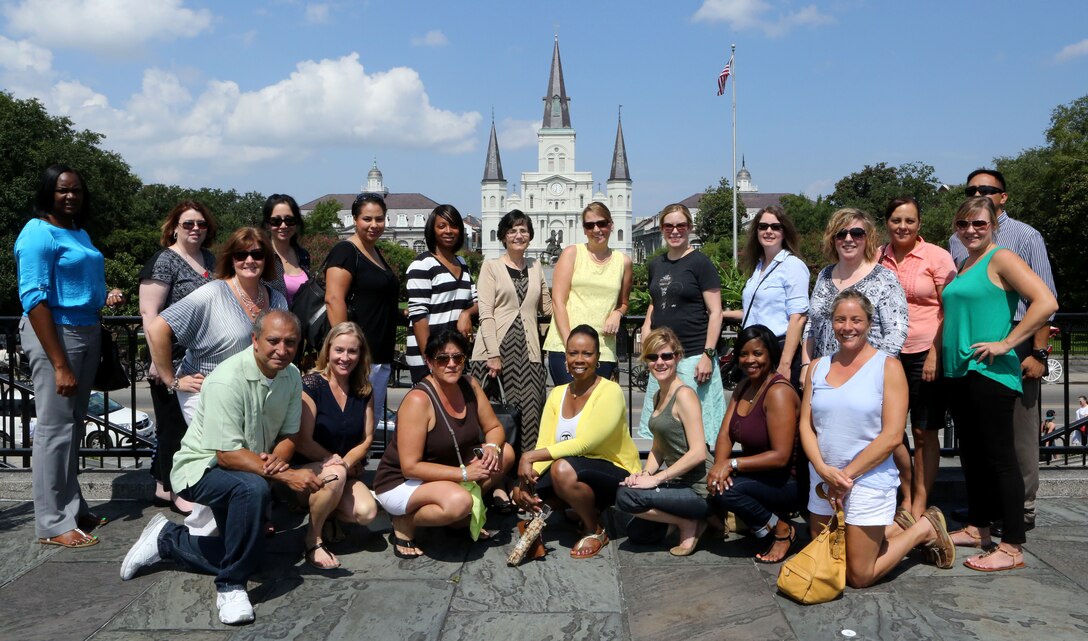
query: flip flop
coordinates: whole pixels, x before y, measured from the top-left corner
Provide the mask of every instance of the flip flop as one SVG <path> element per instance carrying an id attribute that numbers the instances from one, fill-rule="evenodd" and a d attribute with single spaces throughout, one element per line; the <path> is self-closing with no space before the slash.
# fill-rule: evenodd
<path id="1" fill-rule="evenodd" d="M 498 512 L 502 514 L 509 514 L 513 512 L 515 508 L 514 503 L 510 500 L 492 495 L 492 507 Z"/>
<path id="2" fill-rule="evenodd" d="M 1017 569 L 1025 567 L 1022 552 L 1016 553 L 1012 553 L 999 547 L 995 547 L 990 550 L 979 555 L 970 557 L 963 562 L 963 565 L 971 569 L 982 572 L 994 572 Z M 984 567 L 977 565 L 977 560 L 983 558 L 996 554 L 1002 554 L 1006 556 L 1010 559 L 1011 563 L 1006 565 L 991 567 Z"/>
<path id="3" fill-rule="evenodd" d="M 608 545 L 609 541 L 607 534 L 602 528 L 600 532 L 594 534 L 586 535 L 577 542 L 570 552 L 571 557 L 577 559 L 588 559 L 596 556 Z M 588 554 L 582 554 L 581 552 L 588 547 L 591 541 L 595 541 L 599 544 L 597 548 Z"/>
<path id="4" fill-rule="evenodd" d="M 83 537 L 74 542 L 66 542 L 59 540 L 60 535 L 52 537 L 39 538 L 38 542 L 43 545 L 51 545 L 74 549 L 90 547 L 98 544 L 100 541 L 97 537 L 90 535 L 78 528 L 72 530 Z"/>
<path id="5" fill-rule="evenodd" d="M 341 564 L 335 555 L 326 547 L 324 543 L 318 543 L 306 550 L 304 557 L 307 563 L 311 566 L 321 571 L 329 571 L 339 569 Z M 319 550 L 324 551 L 329 557 L 335 560 L 335 565 L 324 566 L 316 562 L 315 553 Z"/>
<path id="6" fill-rule="evenodd" d="M 389 538 L 393 553 L 397 558 L 404 559 L 415 559 L 424 555 L 422 551 L 418 554 L 411 554 L 402 552 L 398 549 L 399 547 L 420 549 L 418 545 L 411 539 L 402 539 L 391 532 Z"/>
<path id="7" fill-rule="evenodd" d="M 757 563 L 768 564 L 775 564 L 780 563 L 787 558 L 792 550 L 797 539 L 797 535 L 796 528 L 791 524 L 789 524 L 789 531 L 787 536 L 775 536 L 771 544 L 760 555 L 753 557 Z M 781 558 L 772 561 L 761 557 L 769 555 L 774 546 L 780 541 L 788 541 L 789 544 L 785 553 Z"/>

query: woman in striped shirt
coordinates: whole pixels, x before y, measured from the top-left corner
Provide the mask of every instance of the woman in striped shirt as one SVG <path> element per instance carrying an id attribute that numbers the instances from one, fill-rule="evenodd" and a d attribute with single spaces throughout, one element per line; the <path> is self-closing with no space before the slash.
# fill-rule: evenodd
<path id="1" fill-rule="evenodd" d="M 413 383 L 419 382 L 429 372 L 419 346 L 425 346 L 430 335 L 443 329 L 457 330 L 471 341 L 472 318 L 477 312 L 476 291 L 464 259 L 455 253 L 463 247 L 465 232 L 464 222 L 458 210 L 452 205 L 444 204 L 435 208 L 426 221 L 424 235 L 428 251 L 418 255 L 407 271 L 408 312 L 411 329 L 407 338 L 407 362 L 410 368 Z"/>

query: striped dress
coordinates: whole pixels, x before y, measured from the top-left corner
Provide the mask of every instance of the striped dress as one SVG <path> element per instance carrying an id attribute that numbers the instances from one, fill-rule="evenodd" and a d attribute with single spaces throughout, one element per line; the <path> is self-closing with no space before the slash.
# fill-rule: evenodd
<path id="1" fill-rule="evenodd" d="M 429 334 L 433 335 L 443 329 L 456 329 L 456 323 L 461 312 L 473 306 L 477 299 L 476 290 L 464 259 L 458 255 L 457 260 L 461 273 L 457 277 L 430 252 L 424 252 L 417 256 L 406 272 L 409 322 L 413 324 L 424 319 L 428 321 Z M 410 330 L 407 334 L 407 362 L 412 371 L 412 380 L 417 383 L 427 372 L 422 353 L 424 346 L 417 345 L 414 333 Z"/>

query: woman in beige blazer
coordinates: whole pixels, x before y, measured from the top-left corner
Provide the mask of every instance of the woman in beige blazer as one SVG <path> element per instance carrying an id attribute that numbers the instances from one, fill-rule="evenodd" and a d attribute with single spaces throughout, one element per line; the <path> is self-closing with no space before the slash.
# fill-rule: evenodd
<path id="1" fill-rule="evenodd" d="M 520 451 L 533 450 L 537 441 L 540 418 L 544 402 L 546 371 L 543 363 L 537 317 L 539 312 L 550 315 L 552 306 L 550 293 L 540 262 L 525 255 L 534 234 L 531 220 L 521 210 L 512 210 L 499 221 L 497 235 L 507 251 L 502 257 L 483 262 L 477 285 L 480 325 L 472 356 L 473 374 L 479 378 L 490 377 L 500 381 L 507 402 L 521 409 L 521 429 L 515 441 L 507 440 Z M 486 389 L 497 393 L 497 385 L 485 385 Z"/>

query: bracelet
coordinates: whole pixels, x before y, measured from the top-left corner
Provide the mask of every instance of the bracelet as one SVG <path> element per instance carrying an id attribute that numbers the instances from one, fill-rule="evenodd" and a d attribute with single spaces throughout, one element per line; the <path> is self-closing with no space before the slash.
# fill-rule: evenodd
<path id="1" fill-rule="evenodd" d="M 739 466 L 738 461 L 735 457 L 730 460 L 730 466 L 733 472 L 735 473 L 739 472 Z"/>
<path id="2" fill-rule="evenodd" d="M 460 469 L 463 483 L 464 482 L 468 482 L 468 478 L 466 466 L 462 464 L 461 466 L 460 464 Z"/>
<path id="3" fill-rule="evenodd" d="M 497 450 L 501 449 L 499 445 L 494 443 L 486 442 L 483 445 L 483 447 L 491 447 Z"/>
<path id="4" fill-rule="evenodd" d="M 172 383 L 167 390 L 169 394 L 174 395 L 179 390 L 180 384 L 180 377 L 176 377 Z"/>

